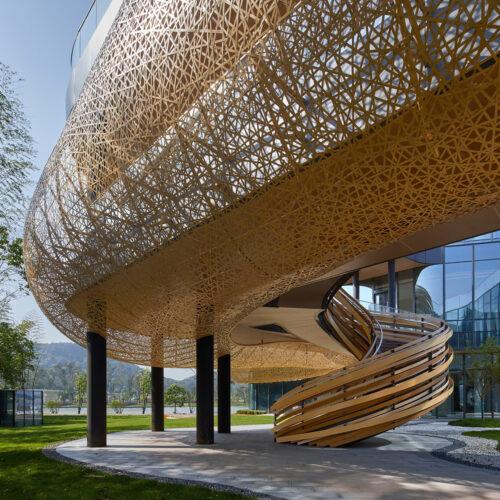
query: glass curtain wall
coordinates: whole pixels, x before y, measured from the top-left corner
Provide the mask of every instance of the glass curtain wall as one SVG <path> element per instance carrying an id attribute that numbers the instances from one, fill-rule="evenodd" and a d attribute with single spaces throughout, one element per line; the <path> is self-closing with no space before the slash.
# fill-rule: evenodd
<path id="1" fill-rule="evenodd" d="M 43 422 L 43 392 L 39 390 L 0 390 L 0 426 L 9 426 L 22 427 L 36 425 L 41 425 Z"/>
<path id="2" fill-rule="evenodd" d="M 415 268 L 397 272 L 396 303 L 400 310 L 444 318 L 452 327 L 454 332 L 451 342 L 455 355 L 450 372 L 455 384 L 454 394 L 433 414 L 444 417 L 450 414 L 480 413 L 480 398 L 467 372 L 471 367 L 470 355 L 466 351 L 468 347 L 478 348 L 489 335 L 500 341 L 500 230 L 467 240 L 417 253 L 406 257 L 415 262 Z M 251 384 L 251 408 L 267 410 L 278 397 L 303 381 L 265 384 Z M 360 282 L 360 301 L 387 305 L 387 275 Z M 496 386 L 485 399 L 485 412 L 500 412 L 500 387 Z M 347 285 L 345 290 L 352 294 L 352 285 Z"/>
<path id="3" fill-rule="evenodd" d="M 477 348 L 489 337 L 493 337 L 500 341 L 500 230 L 450 245 L 429 250 L 408 256 L 418 267 L 397 273 L 397 304 L 399 309 L 422 314 L 443 317 L 452 327 L 454 332 L 451 343 L 456 355 L 450 369 L 455 385 L 454 393 L 434 414 L 440 416 L 461 413 L 480 413 L 480 397 L 467 372 L 471 369 L 470 355 L 466 352 L 468 348 Z M 500 387 L 496 386 L 485 398 L 485 412 L 500 412 Z M 386 277 L 364 281 L 359 284 L 371 291 L 370 302 L 379 303 L 381 285 Z"/>

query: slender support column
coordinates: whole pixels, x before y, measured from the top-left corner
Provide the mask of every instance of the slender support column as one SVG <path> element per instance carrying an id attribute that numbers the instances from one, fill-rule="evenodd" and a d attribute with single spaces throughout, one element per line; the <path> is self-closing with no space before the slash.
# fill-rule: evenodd
<path id="1" fill-rule="evenodd" d="M 353 289 L 353 297 L 357 300 L 359 300 L 359 271 L 355 271 L 352 277 Z"/>
<path id="2" fill-rule="evenodd" d="M 151 370 L 152 394 L 152 411 L 151 426 L 153 432 L 159 432 L 164 431 L 164 372 L 163 367 L 152 367 Z"/>
<path id="3" fill-rule="evenodd" d="M 218 358 L 217 380 L 218 384 L 218 433 L 230 433 L 231 429 L 230 414 L 231 410 L 230 395 L 231 389 L 230 366 L 230 355 L 228 354 Z"/>
<path id="4" fill-rule="evenodd" d="M 87 332 L 87 439 L 87 447 L 103 447 L 107 445 L 106 437 L 106 339 L 97 333 L 93 332 Z"/>
<path id="5" fill-rule="evenodd" d="M 214 337 L 211 335 L 196 340 L 196 386 L 197 408 L 197 444 L 214 444 L 214 381 L 213 377 L 214 363 Z"/>
<path id="6" fill-rule="evenodd" d="M 394 259 L 388 260 L 388 288 L 387 305 L 392 308 L 396 308 L 396 282 L 395 263 Z"/>

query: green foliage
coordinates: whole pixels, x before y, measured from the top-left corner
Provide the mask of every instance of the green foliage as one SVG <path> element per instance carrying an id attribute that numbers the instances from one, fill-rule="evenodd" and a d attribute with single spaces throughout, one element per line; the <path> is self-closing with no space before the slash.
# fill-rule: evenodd
<path id="1" fill-rule="evenodd" d="M 196 403 L 196 394 L 195 390 L 189 390 L 187 391 L 186 392 L 186 398 L 189 408 L 189 412 L 192 413 L 194 412 L 194 407 Z"/>
<path id="2" fill-rule="evenodd" d="M 113 399 L 110 404 L 110 406 L 114 411 L 117 414 L 122 414 L 125 407 L 125 403 L 121 400 L 119 400 Z"/>
<path id="3" fill-rule="evenodd" d="M 138 372 L 137 377 L 139 382 L 140 394 L 140 400 L 143 404 L 143 415 L 145 412 L 148 398 L 151 393 L 151 371 L 143 369 Z"/>
<path id="4" fill-rule="evenodd" d="M 267 412 L 260 410 L 243 409 L 237 411 L 237 414 L 248 415 L 259 415 L 264 414 Z"/>
<path id="5" fill-rule="evenodd" d="M 231 398 L 234 403 L 239 403 L 243 405 L 249 405 L 249 393 L 248 384 L 232 384 L 232 398 Z"/>
<path id="6" fill-rule="evenodd" d="M 59 401 L 53 400 L 48 400 L 45 405 L 48 410 L 49 408 L 50 413 L 53 414 L 57 414 L 61 406 L 61 404 Z"/>
<path id="7" fill-rule="evenodd" d="M 30 135 L 29 124 L 24 114 L 23 107 L 16 94 L 15 86 L 21 81 L 7 66 L 0 62 L 0 177 L 2 181 L 2 187 L 0 191 L 0 225 L 10 228 L 17 226 L 24 218 L 24 211 L 26 202 L 25 187 L 30 184 L 30 174 L 34 169 L 33 161 L 34 155 L 33 140 Z"/>
<path id="8" fill-rule="evenodd" d="M 81 373 L 76 370 L 74 374 L 75 388 L 75 395 L 76 393 L 75 399 L 77 403 L 78 407 L 78 414 L 80 414 L 84 399 L 86 394 L 87 388 L 87 378 L 85 373 Z"/>
<path id="9" fill-rule="evenodd" d="M 0 225 L 0 317 L 6 317 L 9 306 L 10 300 L 17 296 L 20 292 L 27 289 L 26 278 L 23 259 L 23 244 L 21 238 L 12 238 L 6 226 Z"/>
<path id="10" fill-rule="evenodd" d="M 70 343 L 62 343 L 44 344 L 36 343 L 35 347 L 39 358 L 39 367 L 29 376 L 34 380 L 33 385 L 37 388 L 50 389 L 62 391 L 62 397 L 65 402 L 73 402 L 76 395 L 74 376 L 75 370 L 86 375 L 86 350 L 78 345 Z M 139 397 L 139 383 L 136 376 L 140 369 L 138 366 L 115 360 L 107 359 L 107 391 L 111 393 L 128 393 L 128 399 Z"/>
<path id="11" fill-rule="evenodd" d="M 10 301 L 26 287 L 23 259 L 22 239 L 11 236 L 11 232 L 17 232 L 24 221 L 24 215 L 26 204 L 25 188 L 30 182 L 30 174 L 34 167 L 32 161 L 34 156 L 33 141 L 29 133 L 29 126 L 24 114 L 22 105 L 16 95 L 15 86 L 19 81 L 15 74 L 5 65 L 0 62 L 0 177 L 1 181 L 0 196 L 0 318 L 6 319 Z"/>
<path id="12" fill-rule="evenodd" d="M 34 341 L 30 338 L 30 334 L 35 324 L 30 321 L 24 321 L 17 325 L 12 325 L 5 322 L 0 323 L 0 382 L 5 389 L 21 389 L 25 388 L 28 372 L 34 369 L 35 349 Z"/>
<path id="13" fill-rule="evenodd" d="M 84 437 L 86 432 L 86 418 L 82 416 L 44 416 L 44 426 L 18 428 L 0 427 L 0 489 L 3 500 L 42 499 L 86 500 L 90 499 L 129 500 L 127 499 L 156 500 L 210 499 L 231 500 L 242 497 L 235 494 L 203 488 L 133 478 L 122 475 L 113 475 L 56 461 L 44 456 L 41 449 L 52 443 Z M 112 416 L 107 417 L 107 432 L 150 429 L 151 421 L 150 416 Z M 164 421 L 166 425 L 175 424 L 182 426 L 183 420 Z"/>
<path id="14" fill-rule="evenodd" d="M 182 407 L 187 400 L 187 393 L 185 388 L 177 384 L 170 385 L 165 393 L 164 398 L 165 403 L 170 406 L 174 405 L 174 414 L 178 405 Z"/>
<path id="15" fill-rule="evenodd" d="M 488 439 L 497 440 L 498 444 L 496 449 L 500 451 L 500 430 L 490 430 L 486 431 L 468 431 L 463 433 L 463 435 L 468 436 L 478 437 Z"/>
<path id="16" fill-rule="evenodd" d="M 449 425 L 455 426 L 472 427 L 498 428 L 500 428 L 500 419 L 496 418 L 492 418 L 484 420 L 480 420 L 475 418 L 469 418 L 465 419 L 455 420 L 449 422 Z"/>
<path id="17" fill-rule="evenodd" d="M 481 402 L 481 418 L 484 419 L 484 403 L 486 396 L 496 382 L 500 377 L 500 346 L 495 338 L 488 336 L 484 343 L 483 342 L 478 350 L 474 350 L 469 347 L 467 351 L 470 355 L 472 359 L 471 369 L 467 371 L 467 375 L 472 381 L 475 389 L 479 395 Z"/>

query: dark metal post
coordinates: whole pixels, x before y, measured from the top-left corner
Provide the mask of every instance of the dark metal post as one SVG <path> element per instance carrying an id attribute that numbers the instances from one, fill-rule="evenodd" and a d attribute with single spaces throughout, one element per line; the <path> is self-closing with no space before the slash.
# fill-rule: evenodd
<path id="1" fill-rule="evenodd" d="M 196 420 L 197 426 L 197 444 L 214 444 L 214 382 L 213 378 L 214 362 L 214 340 L 212 335 L 197 339 L 196 344 L 196 386 L 197 408 L 197 416 Z"/>
<path id="2" fill-rule="evenodd" d="M 359 300 L 359 275 L 359 271 L 355 271 L 353 275 L 352 274 L 353 293 L 353 297 L 357 300 Z"/>
<path id="3" fill-rule="evenodd" d="M 87 447 L 102 447 L 106 446 L 106 339 L 97 333 L 93 332 L 87 332 L 87 429 Z"/>
<path id="4" fill-rule="evenodd" d="M 151 426 L 153 432 L 159 432 L 164 431 L 164 373 L 163 367 L 152 367 L 151 370 L 152 394 L 152 402 L 151 411 L 152 409 Z"/>
<path id="5" fill-rule="evenodd" d="M 396 280 L 395 267 L 395 263 L 394 259 L 388 260 L 388 286 L 387 305 L 392 308 L 396 308 Z"/>
<path id="6" fill-rule="evenodd" d="M 231 409 L 230 394 L 231 390 L 230 367 L 230 355 L 226 354 L 218 358 L 218 369 L 217 373 L 218 391 L 218 433 L 231 433 L 231 424 L 230 420 L 231 416 Z"/>

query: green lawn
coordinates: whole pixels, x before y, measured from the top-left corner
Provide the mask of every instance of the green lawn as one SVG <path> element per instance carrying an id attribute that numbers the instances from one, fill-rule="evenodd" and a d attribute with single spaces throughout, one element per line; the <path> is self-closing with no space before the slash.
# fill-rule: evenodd
<path id="1" fill-rule="evenodd" d="M 500 452 L 500 430 L 489 430 L 485 431 L 468 431 L 463 433 L 463 435 L 483 438 L 497 440 L 498 444 L 497 448 Z"/>
<path id="2" fill-rule="evenodd" d="M 242 498 L 238 495 L 213 491 L 208 489 L 161 483 L 106 474 L 66 464 L 47 458 L 42 454 L 41 449 L 52 443 L 86 436 L 86 416 L 44 416 L 44 425 L 24 428 L 0 428 L 0 488 L 1 500 L 48 499 L 126 499 L 130 498 L 143 500 L 154 499 L 230 499 Z M 146 415 L 138 416 L 108 416 L 107 424 L 108 432 L 144 429 L 150 428 L 151 417 Z M 232 420 L 233 425 L 240 425 L 273 422 L 273 416 L 259 416 L 233 415 Z M 165 419 L 165 427 L 195 427 L 195 418 Z"/>
<path id="3" fill-rule="evenodd" d="M 473 418 L 464 419 L 451 421 L 450 420 L 449 425 L 469 427 L 475 427 L 496 428 L 500 428 L 500 419 L 496 418 L 495 419 L 485 418 L 484 420 Z"/>

